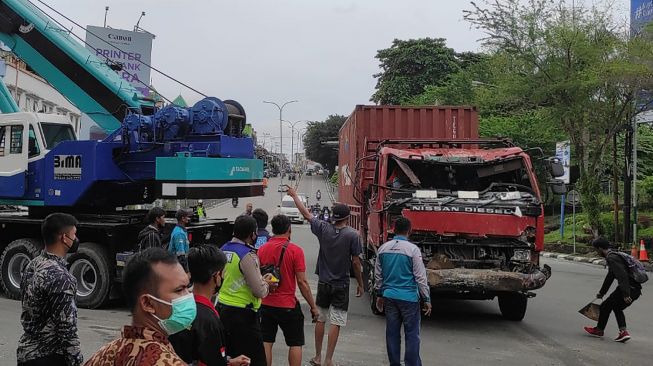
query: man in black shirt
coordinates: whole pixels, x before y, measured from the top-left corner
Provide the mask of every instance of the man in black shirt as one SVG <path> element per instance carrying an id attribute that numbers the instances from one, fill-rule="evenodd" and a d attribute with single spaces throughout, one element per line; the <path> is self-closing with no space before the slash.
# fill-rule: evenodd
<path id="1" fill-rule="evenodd" d="M 166 213 L 161 207 L 155 207 L 150 210 L 146 216 L 146 221 L 148 225 L 138 234 L 138 252 L 152 247 L 164 248 L 162 241 L 162 231 L 165 226 L 165 219 Z"/>
<path id="2" fill-rule="evenodd" d="M 190 249 L 188 256 L 188 262 L 195 300 L 197 305 L 197 314 L 190 330 L 185 330 L 169 337 L 170 342 L 178 355 L 187 363 L 211 366 L 246 366 L 250 364 L 250 359 L 243 355 L 229 360 L 225 347 L 226 340 L 224 328 L 217 311 L 210 300 L 217 292 L 222 283 L 222 273 L 227 261 L 225 254 L 215 246 L 207 245 L 201 245 Z"/>
<path id="3" fill-rule="evenodd" d="M 634 280 L 630 273 L 625 261 L 621 254 L 610 249 L 610 242 L 603 238 L 598 238 L 591 243 L 599 255 L 605 258 L 608 269 L 608 273 L 598 294 L 596 295 L 598 299 L 602 299 L 609 289 L 615 279 L 619 282 L 617 287 L 608 298 L 603 301 L 600 307 L 600 313 L 598 322 L 596 327 L 585 327 L 584 330 L 590 335 L 596 337 L 602 337 L 611 312 L 614 312 L 619 328 L 619 333 L 615 341 L 624 343 L 631 338 L 627 330 L 625 316 L 623 310 L 628 307 L 636 300 L 640 297 L 642 288 L 640 284 Z"/>

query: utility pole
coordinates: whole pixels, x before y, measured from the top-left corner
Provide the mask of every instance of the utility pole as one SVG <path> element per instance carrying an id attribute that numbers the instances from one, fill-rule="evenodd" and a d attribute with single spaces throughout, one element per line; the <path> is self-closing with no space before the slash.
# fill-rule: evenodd
<path id="1" fill-rule="evenodd" d="M 638 240 L 637 233 L 637 226 L 638 220 L 637 213 L 637 161 L 638 157 L 637 152 L 637 143 L 638 127 L 637 118 L 632 117 L 633 127 L 632 150 L 633 148 L 633 161 L 632 186 L 633 184 L 632 193 L 632 209 L 633 213 L 632 232 L 633 239 L 632 241 L 633 245 L 637 245 Z"/>
<path id="2" fill-rule="evenodd" d="M 633 239 L 632 235 L 631 216 L 632 194 L 632 165 L 631 163 L 633 146 L 632 142 L 633 134 L 633 127 L 630 123 L 626 125 L 625 138 L 625 149 L 624 180 L 624 205 L 623 209 L 624 217 L 624 235 L 623 237 L 624 243 L 632 243 Z"/>

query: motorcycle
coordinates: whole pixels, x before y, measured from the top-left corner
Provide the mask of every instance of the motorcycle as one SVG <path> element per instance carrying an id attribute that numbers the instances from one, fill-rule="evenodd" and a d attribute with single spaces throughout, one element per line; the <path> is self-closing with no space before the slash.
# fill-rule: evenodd
<path id="1" fill-rule="evenodd" d="M 319 201 L 321 200 L 321 192 L 318 190 L 316 193 L 316 200 Z"/>
<path id="2" fill-rule="evenodd" d="M 322 220 L 325 221 L 329 221 L 330 217 L 330 210 L 326 207 L 325 207 L 322 212 L 321 217 Z"/>
<path id="3" fill-rule="evenodd" d="M 321 218 L 321 212 L 320 205 L 318 204 L 314 204 L 316 205 L 311 206 L 311 213 L 316 217 Z"/>
<path id="4" fill-rule="evenodd" d="M 238 199 L 239 198 L 235 197 L 233 198 L 232 199 L 232 205 L 235 209 L 238 205 Z"/>

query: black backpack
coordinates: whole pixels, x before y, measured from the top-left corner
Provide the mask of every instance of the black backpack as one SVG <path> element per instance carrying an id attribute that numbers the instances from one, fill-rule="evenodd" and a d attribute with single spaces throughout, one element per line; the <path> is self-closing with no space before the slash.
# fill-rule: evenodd
<path id="1" fill-rule="evenodd" d="M 632 256 L 628 254 L 616 251 L 610 253 L 618 254 L 624 261 L 628 269 L 629 274 L 637 283 L 642 284 L 648 281 L 648 276 L 646 272 L 645 268 L 641 262 Z"/>
<path id="2" fill-rule="evenodd" d="M 260 270 L 262 275 L 264 276 L 268 274 L 271 274 L 279 280 L 280 283 L 281 279 L 281 267 L 286 250 L 289 244 L 289 241 L 286 241 L 283 246 L 281 252 L 279 260 L 277 264 L 269 264 L 261 267 Z"/>

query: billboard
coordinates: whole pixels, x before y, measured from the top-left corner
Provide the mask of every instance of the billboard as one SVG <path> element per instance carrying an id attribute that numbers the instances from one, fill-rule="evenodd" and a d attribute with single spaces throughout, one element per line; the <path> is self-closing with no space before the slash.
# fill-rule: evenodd
<path id="1" fill-rule="evenodd" d="M 151 64 L 151 57 L 152 43 L 154 35 L 144 32 L 138 32 L 109 28 L 93 26 L 88 25 L 86 29 L 86 46 L 102 60 L 108 59 L 117 63 L 122 64 L 122 71 L 117 71 L 121 77 L 129 82 L 146 97 L 149 94 L 150 74 L 150 67 L 146 66 Z"/>
<path id="2" fill-rule="evenodd" d="M 630 17 L 630 21 L 631 35 L 634 35 L 640 32 L 643 27 L 653 19 L 653 0 L 631 0 Z"/>
<path id="3" fill-rule="evenodd" d="M 566 184 L 570 184 L 570 141 L 564 141 L 556 143 L 556 156 L 562 164 L 564 168 L 564 175 L 558 178 Z"/>

